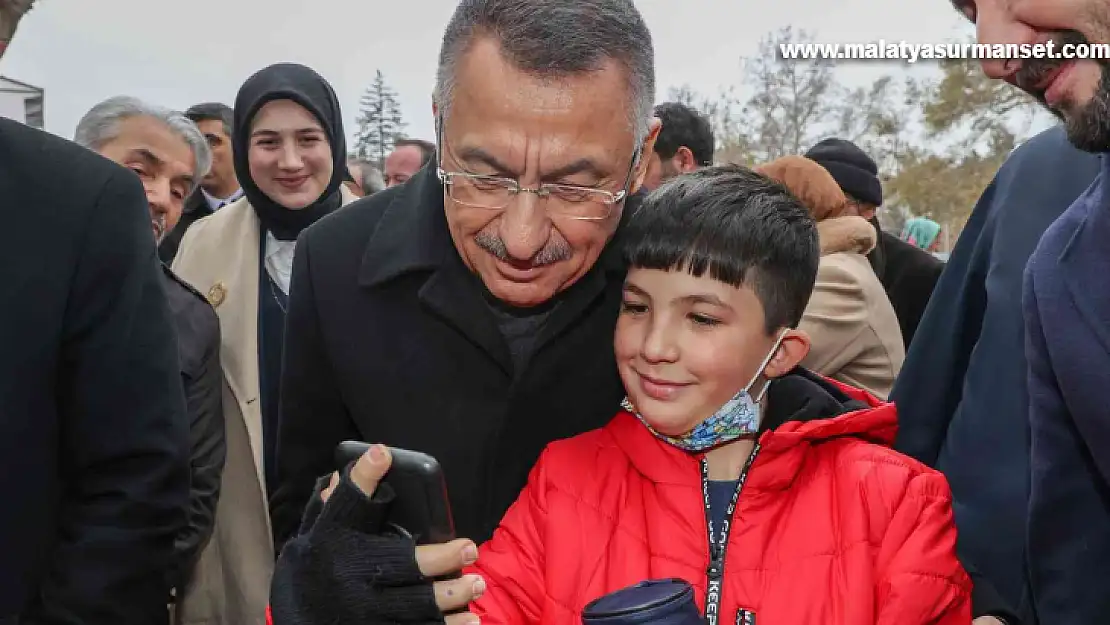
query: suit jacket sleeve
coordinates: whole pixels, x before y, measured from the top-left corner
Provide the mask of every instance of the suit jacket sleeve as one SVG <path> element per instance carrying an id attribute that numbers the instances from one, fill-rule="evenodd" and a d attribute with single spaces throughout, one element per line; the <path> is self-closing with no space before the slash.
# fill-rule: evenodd
<path id="1" fill-rule="evenodd" d="M 985 280 L 990 258 L 992 232 L 987 229 L 988 220 L 995 209 L 996 177 L 980 197 L 935 288 L 915 333 L 902 368 L 897 378 L 889 399 L 898 405 L 899 427 L 895 445 L 897 450 L 935 468 L 953 414 L 961 400 L 965 372 L 980 331 L 986 306 Z"/>
<path id="2" fill-rule="evenodd" d="M 1023 302 L 1026 320 L 1026 349 L 1028 368 L 1029 414 L 1032 442 L 1031 477 L 1027 542 L 1029 576 L 1038 622 L 1056 625 L 1078 625 L 1104 622 L 1110 610 L 1110 595 L 1092 589 L 1105 589 L 1110 580 L 1106 570 L 1106 558 L 1110 551 L 1110 540 L 1101 529 L 1110 524 L 1104 506 L 1091 506 L 1089 502 L 1105 501 L 1106 493 L 1101 479 L 1092 478 L 1093 466 L 1092 450 L 1085 445 L 1081 430 L 1065 404 L 1042 328 L 1035 254 L 1026 270 Z"/>
<path id="3" fill-rule="evenodd" d="M 335 447 L 344 440 L 358 439 L 360 435 L 341 397 L 335 373 L 326 352 L 317 306 L 312 269 L 311 236 L 302 236 L 297 245 L 291 281 L 282 372 L 279 427 L 277 443 L 277 481 L 270 504 L 274 540 L 278 550 L 296 533 L 304 510 L 312 494 L 316 479 L 335 470 L 333 456 Z"/>
<path id="4" fill-rule="evenodd" d="M 188 436 L 175 339 L 143 192 L 134 176 L 120 170 L 107 181 L 85 226 L 80 259 L 73 279 L 60 352 L 56 394 L 61 422 L 60 453 L 67 489 L 60 516 L 60 527 L 49 570 L 40 586 L 40 607 L 20 621 L 36 625 L 141 624 L 165 622 L 168 589 L 165 582 L 173 555 L 173 540 L 183 523 L 188 496 Z"/>
<path id="5" fill-rule="evenodd" d="M 191 425 L 192 450 L 190 495 L 186 526 L 175 542 L 177 571 L 171 582 L 179 590 L 183 588 L 202 550 L 212 534 L 226 453 L 224 416 L 222 406 L 222 393 L 223 379 L 220 361 L 220 336 L 218 322 L 212 314 L 211 329 L 206 342 L 201 368 L 185 381 L 186 403 Z"/>

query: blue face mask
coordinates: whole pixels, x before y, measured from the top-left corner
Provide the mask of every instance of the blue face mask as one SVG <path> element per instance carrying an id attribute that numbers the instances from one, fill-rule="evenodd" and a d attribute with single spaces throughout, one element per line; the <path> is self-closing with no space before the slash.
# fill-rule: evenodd
<path id="1" fill-rule="evenodd" d="M 644 419 L 627 398 L 622 401 L 622 408 L 635 415 L 658 438 L 685 451 L 692 452 L 703 452 L 734 441 L 740 438 L 758 433 L 761 420 L 761 412 L 760 403 L 765 395 L 770 382 L 765 383 L 755 398 L 751 397 L 750 390 L 778 351 L 788 331 L 784 330 L 747 385 L 713 414 L 687 433 L 677 436 L 670 436 L 658 432 Z"/>

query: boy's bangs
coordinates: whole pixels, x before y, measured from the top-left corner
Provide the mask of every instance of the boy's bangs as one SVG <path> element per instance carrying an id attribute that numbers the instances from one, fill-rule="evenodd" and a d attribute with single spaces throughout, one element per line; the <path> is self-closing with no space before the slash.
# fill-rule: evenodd
<path id="1" fill-rule="evenodd" d="M 696 277 L 706 276 L 738 288 L 744 285 L 750 267 L 739 259 L 735 249 L 729 250 L 720 236 L 706 229 L 698 233 L 691 239 L 688 234 L 677 227 L 639 232 L 639 237 L 626 248 L 626 259 L 630 268 L 652 269 L 666 271 L 684 271 Z"/>

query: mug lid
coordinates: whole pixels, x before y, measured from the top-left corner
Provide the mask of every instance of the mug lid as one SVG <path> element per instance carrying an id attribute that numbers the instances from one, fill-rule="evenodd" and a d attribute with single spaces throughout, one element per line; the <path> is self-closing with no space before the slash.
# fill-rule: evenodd
<path id="1" fill-rule="evenodd" d="M 684 580 L 673 578 L 658 580 L 648 580 L 603 596 L 595 600 L 586 606 L 582 614 L 583 618 L 598 618 L 619 616 L 665 606 L 669 604 L 692 600 L 693 596 L 693 587 Z"/>

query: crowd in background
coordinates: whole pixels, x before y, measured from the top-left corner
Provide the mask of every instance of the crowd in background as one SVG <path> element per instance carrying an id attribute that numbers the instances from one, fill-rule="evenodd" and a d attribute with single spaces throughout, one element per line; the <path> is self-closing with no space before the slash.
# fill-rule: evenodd
<path id="1" fill-rule="evenodd" d="M 463 0 L 445 30 L 434 91 L 436 137 L 399 140 L 381 164 L 349 157 L 339 102 L 328 80 L 307 66 L 278 62 L 245 79 L 233 103 L 199 103 L 182 112 L 124 95 L 96 104 L 66 141 L 0 118 L 0 195 L 11 238 L 0 254 L 0 450 L 6 511 L 0 517 L 0 624 L 296 624 L 414 622 L 577 622 L 589 601 L 647 577 L 682 577 L 694 586 L 705 614 L 783 622 L 1095 625 L 1110 612 L 1109 404 L 1100 395 L 1110 377 L 1110 291 L 1103 289 L 1110 218 L 1100 154 L 1110 148 L 1110 84 L 1104 63 L 1043 59 L 982 62 L 986 73 L 1034 94 L 1062 123 L 1018 147 L 984 192 L 946 263 L 935 256 L 942 226 L 919 216 L 895 234 L 880 228 L 885 193 L 873 156 L 838 136 L 751 169 L 716 162 L 711 122 L 682 102 L 656 103 L 651 35 L 627 0 Z M 430 453 L 444 468 L 458 540 L 420 547 L 384 527 L 394 493 L 378 485 L 390 462 L 379 446 L 352 466 L 335 467 L 334 447 L 349 439 Z M 1099 2 L 971 0 L 957 4 L 987 43 L 1110 41 Z M 684 330 L 662 331 L 661 294 L 675 291 L 651 272 L 683 275 L 728 295 L 676 297 L 715 303 L 723 321 L 701 308 L 683 311 Z M 739 381 L 688 426 L 664 428 L 663 404 L 716 375 Z M 0 32 L 12 33 L 29 4 L 0 0 Z M 719 326 L 759 326 L 733 345 Z M 652 378 L 683 369 L 687 381 Z M 712 529 L 724 525 L 719 552 Z"/>

